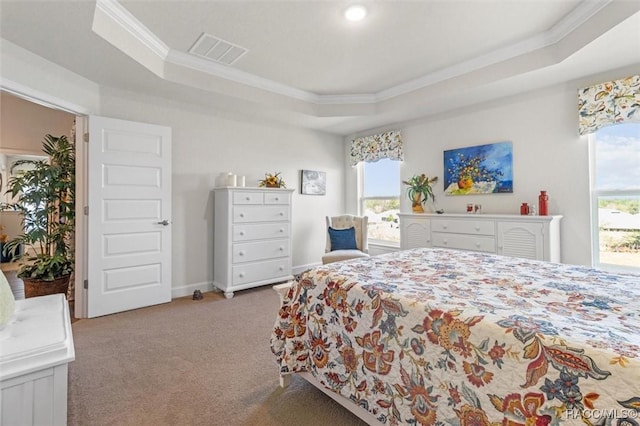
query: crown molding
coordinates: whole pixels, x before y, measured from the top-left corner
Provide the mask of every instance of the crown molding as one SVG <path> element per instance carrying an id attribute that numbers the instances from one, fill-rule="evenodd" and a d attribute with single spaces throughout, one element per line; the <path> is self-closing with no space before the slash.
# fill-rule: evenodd
<path id="1" fill-rule="evenodd" d="M 431 85 L 495 64 L 547 47 L 557 43 L 614 0 L 591 0 L 581 3 L 549 30 L 510 45 L 497 49 L 492 52 L 456 64 L 407 82 L 379 92 L 375 96 L 378 101 L 383 101 L 418 90 Z"/>
<path id="2" fill-rule="evenodd" d="M 123 29 L 140 41 L 144 46 L 164 61 L 178 66 L 193 69 L 223 79 L 294 99 L 320 105 L 374 104 L 407 94 L 444 81 L 556 44 L 587 21 L 614 0 L 587 0 L 582 2 L 568 14 L 547 31 L 485 54 L 436 71 L 415 79 L 375 93 L 367 94 L 343 94 L 323 95 L 303 90 L 240 70 L 203 59 L 193 55 L 170 48 L 116 0 L 96 0 L 96 7 Z"/>
<path id="3" fill-rule="evenodd" d="M 545 34 L 548 45 L 555 44 L 567 36 L 572 32 L 581 26 L 600 11 L 615 0 L 586 0 L 582 2 L 548 31 Z"/>
<path id="4" fill-rule="evenodd" d="M 162 59 L 166 59 L 169 53 L 169 47 L 133 15 L 116 0 L 96 0 L 96 9 L 102 12 L 138 40 L 151 51 Z"/>
<path id="5" fill-rule="evenodd" d="M 302 90 L 258 76 L 253 74 L 211 61 L 200 58 L 194 55 L 173 49 L 170 49 L 168 54 L 165 60 L 175 65 L 182 66 L 209 74 L 217 77 L 271 92 L 277 94 L 312 103 L 318 103 L 319 95 L 314 93 Z"/>

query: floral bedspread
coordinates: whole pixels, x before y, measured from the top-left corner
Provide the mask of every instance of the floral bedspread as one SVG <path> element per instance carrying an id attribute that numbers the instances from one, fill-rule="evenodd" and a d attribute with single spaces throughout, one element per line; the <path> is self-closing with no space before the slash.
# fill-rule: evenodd
<path id="1" fill-rule="evenodd" d="M 416 249 L 358 260 L 329 264 L 306 272 L 288 292 L 279 311 L 270 344 L 282 372 L 309 371 L 327 387 L 373 413 L 383 424 L 520 425 L 575 424 L 620 425 L 640 425 L 640 275 L 610 273 L 585 267 L 527 260 L 479 253 L 441 249 Z"/>

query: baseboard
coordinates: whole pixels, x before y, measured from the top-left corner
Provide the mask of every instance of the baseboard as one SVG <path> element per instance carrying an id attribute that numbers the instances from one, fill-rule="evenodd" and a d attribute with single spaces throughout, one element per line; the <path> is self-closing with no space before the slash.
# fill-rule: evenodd
<path id="1" fill-rule="evenodd" d="M 318 266 L 322 266 L 320 262 L 316 262 L 318 263 L 314 263 L 303 265 L 299 265 L 292 268 L 292 272 L 294 275 L 299 274 L 306 271 L 306 270 L 311 269 Z"/>
<path id="2" fill-rule="evenodd" d="M 193 295 L 193 292 L 198 289 L 202 292 L 209 292 L 214 290 L 213 283 L 211 282 L 201 282 L 179 287 L 172 287 L 172 299 Z"/>
<path id="3" fill-rule="evenodd" d="M 172 288 L 172 299 L 174 299 L 182 297 L 191 296 L 196 289 L 197 289 L 203 292 L 220 291 L 213 286 L 213 282 L 200 282 Z M 296 275 L 301 273 L 307 270 L 322 265 L 318 262 L 304 265 L 299 265 L 292 268 L 292 274 Z"/>

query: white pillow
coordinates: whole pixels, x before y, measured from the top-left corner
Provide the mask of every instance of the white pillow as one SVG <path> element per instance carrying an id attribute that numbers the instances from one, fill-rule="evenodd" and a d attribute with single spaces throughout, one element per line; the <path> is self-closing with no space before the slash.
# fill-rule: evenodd
<path id="1" fill-rule="evenodd" d="M 9 284 L 3 272 L 0 271 L 0 330 L 4 328 L 9 321 L 13 314 L 15 310 L 15 299 L 13 293 Z"/>

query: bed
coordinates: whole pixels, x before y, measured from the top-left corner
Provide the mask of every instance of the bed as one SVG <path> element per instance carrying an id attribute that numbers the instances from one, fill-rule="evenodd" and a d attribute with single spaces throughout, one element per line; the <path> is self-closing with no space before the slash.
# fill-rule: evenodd
<path id="1" fill-rule="evenodd" d="M 285 288 L 271 338 L 271 349 L 278 363 L 283 385 L 289 374 L 299 373 L 369 423 L 396 424 L 511 425 L 583 424 L 640 425 L 640 275 L 611 273 L 586 267 L 512 258 L 475 252 L 440 249 L 413 249 L 353 261 L 328 264 L 306 272 Z"/>

